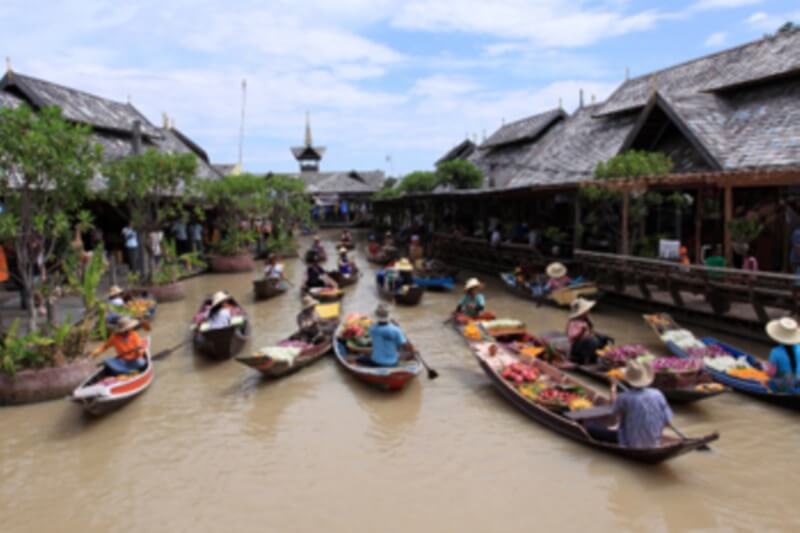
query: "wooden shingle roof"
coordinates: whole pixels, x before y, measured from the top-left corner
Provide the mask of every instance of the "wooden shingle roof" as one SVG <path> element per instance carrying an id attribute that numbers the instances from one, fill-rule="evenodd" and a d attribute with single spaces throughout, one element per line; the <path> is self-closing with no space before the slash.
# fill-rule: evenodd
<path id="1" fill-rule="evenodd" d="M 481 149 L 495 148 L 512 144 L 521 143 L 535 140 L 551 126 L 568 115 L 560 108 L 551 110 L 524 118 L 504 125 L 489 137 L 485 142 L 480 145 Z"/>

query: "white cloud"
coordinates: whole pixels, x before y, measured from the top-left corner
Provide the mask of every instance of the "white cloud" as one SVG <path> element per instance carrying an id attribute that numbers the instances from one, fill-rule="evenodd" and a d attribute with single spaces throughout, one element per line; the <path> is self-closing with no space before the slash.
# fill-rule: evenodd
<path id="1" fill-rule="evenodd" d="M 692 6 L 692 9 L 697 10 L 729 9 L 734 8 L 739 8 L 763 3 L 763 0 L 700 0 Z"/>
<path id="2" fill-rule="evenodd" d="M 728 34 L 725 32 L 715 32 L 708 36 L 704 43 L 706 47 L 718 47 L 723 45 L 727 42 Z"/>
<path id="3" fill-rule="evenodd" d="M 782 14 L 768 14 L 762 11 L 756 12 L 746 19 L 746 23 L 756 30 L 767 32 L 774 32 L 787 21 L 796 21 L 800 20 L 800 10 Z"/>
<path id="4" fill-rule="evenodd" d="M 521 0 L 497 0 L 490 2 L 483 0 L 462 0 L 455 2 L 448 0 L 412 0 L 402 5 L 392 20 L 397 28 L 428 31 L 453 31 L 482 34 L 507 39 L 520 39 L 545 47 L 576 47 L 589 45 L 602 39 L 651 28 L 659 18 L 659 12 L 652 10 L 626 14 L 619 10 L 619 3 L 611 2 L 607 6 L 589 7 L 585 1 L 566 2 L 562 0 L 542 0 L 534 3 Z"/>

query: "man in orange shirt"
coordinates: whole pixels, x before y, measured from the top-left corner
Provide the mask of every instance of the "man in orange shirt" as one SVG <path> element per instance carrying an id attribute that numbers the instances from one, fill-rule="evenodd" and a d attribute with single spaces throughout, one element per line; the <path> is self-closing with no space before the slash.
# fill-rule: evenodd
<path id="1" fill-rule="evenodd" d="M 105 366 L 115 374 L 125 374 L 143 369 L 146 365 L 145 356 L 145 342 L 134 330 L 138 324 L 137 320 L 127 316 L 123 316 L 118 320 L 115 330 L 104 344 L 95 349 L 91 354 L 94 357 L 113 347 L 118 356 L 104 360 Z"/>

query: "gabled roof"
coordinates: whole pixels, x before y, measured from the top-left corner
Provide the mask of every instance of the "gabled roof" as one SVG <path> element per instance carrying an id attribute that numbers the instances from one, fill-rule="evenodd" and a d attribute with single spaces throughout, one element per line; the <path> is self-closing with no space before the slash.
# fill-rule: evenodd
<path id="1" fill-rule="evenodd" d="M 449 161 L 459 159 L 467 159 L 474 153 L 478 146 L 470 139 L 466 139 L 452 148 L 435 163 L 437 165 Z"/>
<path id="2" fill-rule="evenodd" d="M 653 89 L 673 97 L 705 91 L 717 91 L 777 78 L 800 72 L 800 31 L 784 31 L 747 44 L 693 60 L 625 81 L 597 111 L 597 115 L 604 115 L 637 109 L 646 106 Z"/>
<path id="3" fill-rule="evenodd" d="M 298 147 L 292 147 L 291 150 L 292 153 L 296 159 L 322 159 L 326 151 L 326 147 L 304 146 L 300 146 Z"/>
<path id="4" fill-rule="evenodd" d="M 506 124 L 500 128 L 487 139 L 480 147 L 481 149 L 496 148 L 512 144 L 533 141 L 546 131 L 552 125 L 567 116 L 564 110 L 559 108 L 548 111 Z"/>
<path id="5" fill-rule="evenodd" d="M 133 129 L 133 123 L 138 120 L 141 124 L 141 131 L 144 136 L 155 137 L 159 135 L 158 130 L 134 107 L 130 104 L 118 102 L 50 82 L 10 71 L 0 81 L 0 91 L 14 89 L 19 93 L 36 109 L 48 106 L 58 106 L 66 119 L 101 129 L 130 133 Z"/>
<path id="6" fill-rule="evenodd" d="M 181 142 L 183 144 L 189 148 L 201 159 L 208 164 L 211 164 L 207 152 L 202 147 L 181 131 L 174 127 L 170 127 L 169 131 L 178 138 Z"/>
<path id="7" fill-rule="evenodd" d="M 385 177 L 383 171 L 357 171 L 353 170 L 340 172 L 306 172 L 293 175 L 306 183 L 306 193 L 371 193 L 376 192 L 382 188 Z"/>
<path id="8" fill-rule="evenodd" d="M 198 155 L 194 149 L 184 141 L 185 136 L 179 135 L 175 129 L 160 129 L 161 136 L 155 140 L 155 148 L 162 152 L 167 153 L 194 154 L 197 160 L 196 178 L 203 180 L 214 180 L 223 177 L 207 161 Z M 149 146 L 145 145 L 143 148 L 147 149 Z"/>

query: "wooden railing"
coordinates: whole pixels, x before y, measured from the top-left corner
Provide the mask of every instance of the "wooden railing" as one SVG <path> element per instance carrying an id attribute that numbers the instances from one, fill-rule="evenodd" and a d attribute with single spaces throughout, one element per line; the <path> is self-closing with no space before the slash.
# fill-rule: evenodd
<path id="1" fill-rule="evenodd" d="M 494 248 L 487 240 L 468 237 L 457 237 L 450 234 L 436 233 L 433 237 L 430 249 L 432 254 L 439 259 L 452 265 L 483 272 L 494 273 L 511 270 L 518 266 L 524 266 L 541 272 L 548 264 L 556 259 L 543 256 L 535 247 L 521 244 L 503 243 Z M 569 267 L 572 261 L 558 259 Z"/>
<path id="2" fill-rule="evenodd" d="M 800 310 L 800 278 L 792 275 L 767 272 L 756 272 L 737 269 L 708 267 L 699 265 L 682 265 L 676 262 L 578 250 L 575 254 L 575 261 L 579 264 L 584 275 L 596 281 L 604 289 L 620 295 L 695 311 L 704 311 L 702 303 L 698 303 L 698 295 L 708 305 L 708 311 L 720 317 L 730 316 L 737 318 L 751 317 L 753 321 L 764 323 L 778 314 L 798 314 Z M 743 307 L 753 309 L 751 314 Z"/>

